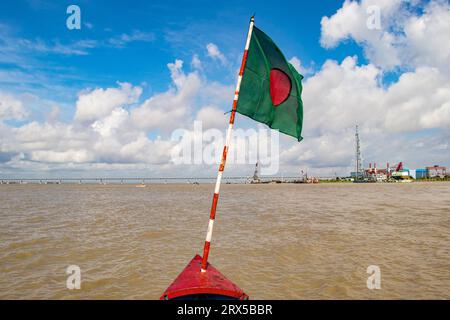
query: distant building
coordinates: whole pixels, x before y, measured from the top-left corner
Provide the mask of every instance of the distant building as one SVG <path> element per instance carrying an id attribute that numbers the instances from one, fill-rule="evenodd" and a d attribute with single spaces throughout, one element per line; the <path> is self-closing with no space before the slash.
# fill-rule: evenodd
<path id="1" fill-rule="evenodd" d="M 414 177 L 412 177 L 409 169 L 405 168 L 400 171 L 396 171 L 392 172 L 392 173 L 391 177 L 396 180 L 410 180 Z"/>
<path id="2" fill-rule="evenodd" d="M 351 172 L 350 174 L 351 178 L 356 178 L 358 175 L 358 178 L 364 178 L 364 176 L 363 172 L 359 172 L 357 176 L 357 173 L 355 172 Z"/>
<path id="3" fill-rule="evenodd" d="M 382 182 L 387 180 L 389 172 L 388 167 L 388 163 L 386 167 L 387 168 L 377 168 L 375 162 L 372 168 L 372 163 L 369 163 L 369 168 L 364 169 L 365 176 L 369 178 L 369 180 L 373 181 Z"/>
<path id="4" fill-rule="evenodd" d="M 444 178 L 446 175 L 446 167 L 444 166 L 440 166 L 436 165 L 431 167 L 426 167 L 426 174 L 427 178 L 432 178 L 437 177 Z"/>
<path id="5" fill-rule="evenodd" d="M 421 169 L 416 169 L 415 172 L 416 177 L 414 178 L 418 179 L 422 179 L 427 177 L 427 170 L 423 168 L 419 168 Z"/>

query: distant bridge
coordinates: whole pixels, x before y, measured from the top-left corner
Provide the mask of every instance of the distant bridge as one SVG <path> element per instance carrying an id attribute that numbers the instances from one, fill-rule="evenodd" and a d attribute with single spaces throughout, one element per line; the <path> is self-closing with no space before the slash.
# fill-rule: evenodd
<path id="1" fill-rule="evenodd" d="M 105 177 L 101 178 L 98 177 L 94 178 L 0 178 L 0 184 L 24 184 L 28 183 L 47 184 L 78 183 L 78 184 L 89 183 L 95 183 L 102 184 L 113 183 L 117 184 L 140 183 L 142 184 L 156 182 L 160 183 L 169 182 L 174 183 L 179 182 L 194 183 L 199 181 L 206 182 L 210 181 L 212 182 L 216 180 L 216 177 Z M 268 176 L 259 178 L 263 181 L 284 181 L 299 180 L 301 177 L 287 176 Z M 224 180 L 228 182 L 233 181 L 246 181 L 251 179 L 251 177 L 241 176 L 232 176 L 230 177 L 223 177 Z M 321 177 L 321 179 L 327 179 L 334 178 L 336 177 Z"/>

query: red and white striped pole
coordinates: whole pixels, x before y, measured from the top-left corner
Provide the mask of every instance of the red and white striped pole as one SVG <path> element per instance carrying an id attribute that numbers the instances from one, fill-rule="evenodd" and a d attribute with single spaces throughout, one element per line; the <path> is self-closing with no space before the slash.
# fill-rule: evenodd
<path id="1" fill-rule="evenodd" d="M 201 268 L 201 272 L 206 272 L 208 256 L 209 254 L 215 216 L 223 172 L 225 167 L 226 159 L 231 139 L 232 130 L 234 122 L 238 98 L 239 98 L 239 92 L 242 78 L 246 62 L 251 38 L 254 24 L 254 17 L 252 16 L 250 20 L 250 24 L 241 65 L 237 81 L 233 103 L 224 147 L 220 166 L 219 167 L 212 203 L 210 214 L 210 218 L 207 231 L 206 238 L 204 246 L 202 263 Z"/>

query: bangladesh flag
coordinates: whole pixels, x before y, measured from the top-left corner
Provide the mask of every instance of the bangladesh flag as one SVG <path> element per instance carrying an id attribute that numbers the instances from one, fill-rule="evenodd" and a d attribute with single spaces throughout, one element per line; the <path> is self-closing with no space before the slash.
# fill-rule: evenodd
<path id="1" fill-rule="evenodd" d="M 265 124 L 272 128 L 291 136 L 296 137 L 300 142 L 303 138 L 301 136 L 303 117 L 303 106 L 301 98 L 302 87 L 300 82 L 303 78 L 285 58 L 281 51 L 269 37 L 257 27 L 253 27 L 252 34 L 237 104 L 236 111 L 257 121 Z"/>

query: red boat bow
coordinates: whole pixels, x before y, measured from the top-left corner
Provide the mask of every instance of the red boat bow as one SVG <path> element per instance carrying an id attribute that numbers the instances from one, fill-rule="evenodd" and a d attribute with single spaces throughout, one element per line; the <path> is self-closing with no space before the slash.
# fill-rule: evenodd
<path id="1" fill-rule="evenodd" d="M 247 301 L 248 297 L 239 287 L 234 284 L 218 271 L 218 270 L 208 263 L 206 272 L 201 272 L 202 258 L 197 254 L 166 290 L 160 298 L 160 300 L 170 300 L 175 298 L 179 298 L 187 296 L 206 295 L 218 295 Z"/>

